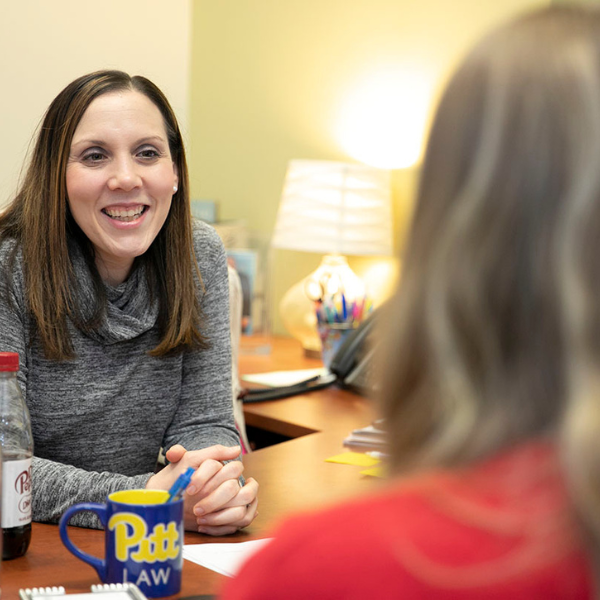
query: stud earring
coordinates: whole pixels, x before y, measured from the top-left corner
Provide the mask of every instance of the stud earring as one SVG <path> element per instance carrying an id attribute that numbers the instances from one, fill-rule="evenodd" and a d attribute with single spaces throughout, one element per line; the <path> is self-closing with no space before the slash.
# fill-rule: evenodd
<path id="1" fill-rule="evenodd" d="M 173 192 L 176 193 L 178 189 L 177 185 L 174 185 L 173 188 Z"/>

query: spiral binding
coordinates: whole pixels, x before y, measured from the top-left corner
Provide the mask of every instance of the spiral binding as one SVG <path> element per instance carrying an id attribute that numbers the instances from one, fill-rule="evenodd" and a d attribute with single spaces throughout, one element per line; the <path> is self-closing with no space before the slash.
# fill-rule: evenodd
<path id="1" fill-rule="evenodd" d="M 109 584 L 101 584 L 91 585 L 91 594 L 82 594 L 88 596 L 92 599 L 93 594 L 105 594 L 102 597 L 110 598 L 111 594 L 121 594 L 125 592 L 131 600 L 147 600 L 146 596 L 142 593 L 136 585 L 131 583 L 113 583 Z M 41 600 L 47 598 L 52 598 L 56 599 L 69 597 L 65 592 L 64 586 L 55 587 L 32 588 L 22 589 L 19 592 L 20 600 Z M 95 597 L 100 600 L 100 596 Z M 83 596 L 79 594 L 79 597 Z"/>

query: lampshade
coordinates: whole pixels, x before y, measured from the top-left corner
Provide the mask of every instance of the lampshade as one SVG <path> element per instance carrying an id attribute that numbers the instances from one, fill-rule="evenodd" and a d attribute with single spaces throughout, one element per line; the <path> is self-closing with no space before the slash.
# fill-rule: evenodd
<path id="1" fill-rule="evenodd" d="M 364 255 L 390 255 L 392 251 L 392 221 L 390 191 L 390 172 L 365 165 L 330 161 L 302 160 L 291 160 L 288 167 L 271 245 L 277 248 L 325 254 Z"/>
<path id="2" fill-rule="evenodd" d="M 321 340 L 318 333 L 314 302 L 321 293 L 326 296 L 340 289 L 346 301 L 363 300 L 367 297 L 364 283 L 352 272 L 344 255 L 390 255 L 392 251 L 392 225 L 390 179 L 389 171 L 364 165 L 330 161 L 292 160 L 288 166 L 271 247 L 324 254 L 321 263 L 315 271 L 290 288 L 281 300 L 280 313 L 286 329 L 300 341 L 307 356 L 318 356 L 321 349 Z"/>

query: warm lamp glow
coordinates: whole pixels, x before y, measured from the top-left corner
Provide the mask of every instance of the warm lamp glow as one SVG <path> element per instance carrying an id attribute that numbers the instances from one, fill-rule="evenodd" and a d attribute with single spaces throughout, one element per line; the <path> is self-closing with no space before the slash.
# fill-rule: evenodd
<path id="1" fill-rule="evenodd" d="M 352 89 L 343 94 L 344 104 L 341 109 L 337 130 L 339 143 L 350 156 L 364 163 L 380 168 L 392 169 L 409 167 L 418 162 L 422 154 L 423 142 L 432 92 L 432 82 L 423 70 L 395 68 L 395 70 L 383 71 L 368 76 Z"/>

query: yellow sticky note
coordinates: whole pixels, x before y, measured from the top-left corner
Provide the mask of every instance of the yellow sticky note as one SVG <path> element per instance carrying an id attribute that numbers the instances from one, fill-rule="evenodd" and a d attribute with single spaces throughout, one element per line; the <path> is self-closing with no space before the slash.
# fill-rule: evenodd
<path id="1" fill-rule="evenodd" d="M 385 478 L 387 475 L 385 468 L 382 466 L 379 466 L 361 471 L 360 474 L 374 477 Z"/>
<path id="2" fill-rule="evenodd" d="M 370 467 L 379 464 L 379 460 L 371 457 L 364 453 L 350 452 L 346 452 L 326 459 L 326 462 L 354 465 L 364 467 Z"/>

